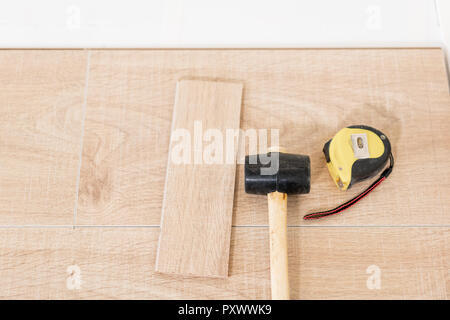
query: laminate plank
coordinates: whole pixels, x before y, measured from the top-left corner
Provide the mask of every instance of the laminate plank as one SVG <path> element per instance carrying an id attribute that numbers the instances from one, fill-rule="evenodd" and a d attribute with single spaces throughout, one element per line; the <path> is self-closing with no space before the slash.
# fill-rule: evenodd
<path id="1" fill-rule="evenodd" d="M 233 228 L 232 233 L 229 277 L 224 279 L 187 277 L 155 273 L 154 266 L 159 233 L 159 228 L 96 228 L 0 229 L 0 298 L 21 299 L 270 299 L 268 227 L 243 228 Z M 449 254 L 450 250 L 450 229 L 437 227 L 422 228 L 344 227 L 289 228 L 289 268 L 292 299 L 448 299 L 450 294 Z M 378 274 L 380 282 L 375 281 Z"/>
<path id="2" fill-rule="evenodd" d="M 77 185 L 81 147 L 83 105 L 87 67 L 87 52 L 80 50 L 0 50 L 0 175 L 0 225 L 51 225 L 72 224 L 76 202 Z"/>
<path id="3" fill-rule="evenodd" d="M 142 64 L 139 57 L 114 51 L 105 51 L 106 55 L 94 51 L 91 56 L 90 81 L 88 96 L 79 191 L 78 210 L 76 223 L 80 225 L 159 225 L 161 213 L 172 114 L 176 81 L 168 82 L 166 78 L 157 71 L 160 67 L 157 60 L 145 59 L 146 68 L 142 69 Z M 114 52 L 120 56 L 108 55 Z"/>
<path id="4" fill-rule="evenodd" d="M 158 225 L 160 221 L 171 121 L 174 99 L 174 88 L 178 79 L 189 77 L 237 80 L 245 85 L 241 121 L 241 129 L 279 129 L 280 143 L 291 152 L 311 155 L 311 194 L 290 197 L 288 207 L 288 225 L 447 225 L 450 205 L 450 166 L 446 165 L 450 154 L 450 100 L 443 53 L 438 47 L 412 49 L 268 49 L 232 50 L 92 50 L 89 93 L 77 220 L 78 224 L 109 225 Z M 391 141 L 396 162 L 392 175 L 358 205 L 342 214 L 317 221 L 302 221 L 303 215 L 318 209 L 327 209 L 346 201 L 372 182 L 367 181 L 346 192 L 339 191 L 329 176 L 322 151 L 323 145 L 341 128 L 353 124 L 370 125 L 384 132 Z M 233 225 L 267 225 L 267 202 L 259 196 L 245 194 L 243 184 L 243 166 L 238 164 L 235 191 Z"/>
<path id="5" fill-rule="evenodd" d="M 161 232 L 156 265 L 157 272 L 213 277 L 226 277 L 228 273 L 228 265 L 236 166 L 237 140 L 231 150 L 231 161 L 227 164 L 226 159 L 229 155 L 225 155 L 223 142 L 227 130 L 239 131 L 239 127 L 243 88 L 242 83 L 192 80 L 182 80 L 177 83 L 177 92 L 173 116 L 171 146 L 168 163 L 161 222 Z M 207 151 L 207 146 L 203 146 L 199 143 L 207 134 L 209 129 L 222 136 L 221 139 L 211 136 L 210 146 L 216 143 L 219 150 Z"/>

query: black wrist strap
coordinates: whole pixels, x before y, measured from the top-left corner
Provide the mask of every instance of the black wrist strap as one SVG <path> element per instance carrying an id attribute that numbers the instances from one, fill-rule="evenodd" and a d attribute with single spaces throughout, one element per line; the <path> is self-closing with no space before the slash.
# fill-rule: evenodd
<path id="1" fill-rule="evenodd" d="M 344 203 L 333 209 L 325 211 L 311 213 L 304 216 L 304 220 L 308 220 L 317 219 L 339 213 L 349 208 L 358 202 L 373 190 L 383 181 L 389 176 L 393 169 L 394 163 L 394 159 L 392 153 L 390 155 L 390 163 L 389 167 L 384 170 L 381 174 L 378 179 L 373 182 L 368 188 L 358 195 Z"/>

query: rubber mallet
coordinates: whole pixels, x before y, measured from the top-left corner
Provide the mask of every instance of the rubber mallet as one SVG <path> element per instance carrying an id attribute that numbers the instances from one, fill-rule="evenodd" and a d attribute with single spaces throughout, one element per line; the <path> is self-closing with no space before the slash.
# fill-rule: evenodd
<path id="1" fill-rule="evenodd" d="M 310 156 L 293 154 L 281 152 L 270 152 L 265 154 L 245 156 L 245 192 L 252 194 L 263 194 L 268 196 L 269 225 L 270 237 L 270 265 L 272 300 L 289 300 L 288 263 L 287 238 L 287 195 L 309 193 L 310 189 Z"/>

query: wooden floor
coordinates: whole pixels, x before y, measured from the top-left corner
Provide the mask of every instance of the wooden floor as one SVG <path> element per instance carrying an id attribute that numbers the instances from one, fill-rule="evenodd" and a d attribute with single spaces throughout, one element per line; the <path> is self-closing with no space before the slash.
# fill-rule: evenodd
<path id="1" fill-rule="evenodd" d="M 244 84 L 241 129 L 279 128 L 282 145 L 294 153 L 310 154 L 312 166 L 311 194 L 289 198 L 289 256 L 292 297 L 296 299 L 419 299 L 449 299 L 450 291 L 450 98 L 443 53 L 440 49 L 426 49 L 214 50 L 1 50 L 0 58 L 0 298 L 53 298 L 154 299 L 197 298 L 266 299 L 270 297 L 267 214 L 265 197 L 244 194 L 242 164 L 237 167 L 229 271 L 228 279 L 208 279 L 158 274 L 154 271 L 176 81 L 186 77 L 236 80 Z M 371 182 L 364 183 L 345 193 L 338 191 L 328 175 L 321 149 L 339 128 L 353 124 L 370 125 L 386 133 L 392 142 L 396 163 L 393 174 L 365 200 L 344 214 L 317 221 L 303 221 L 301 216 L 315 209 L 327 209 L 351 197 Z"/>

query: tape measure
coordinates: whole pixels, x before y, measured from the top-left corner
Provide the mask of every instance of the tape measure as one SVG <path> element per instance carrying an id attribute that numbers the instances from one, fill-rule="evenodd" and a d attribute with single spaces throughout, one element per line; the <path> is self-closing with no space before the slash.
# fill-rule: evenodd
<path id="1" fill-rule="evenodd" d="M 382 170 L 390 159 L 390 164 L 372 184 L 364 191 L 355 197 L 341 205 L 335 208 L 330 210 L 312 213 L 304 216 L 304 219 L 315 219 L 339 213 L 353 205 L 363 198 L 389 176 L 392 171 L 394 164 L 394 159 L 391 150 L 391 146 L 387 136 L 378 130 L 368 126 L 362 125 L 354 125 L 342 129 L 330 140 L 325 144 L 323 150 L 327 164 L 328 169 L 334 182 L 339 189 L 344 191 L 350 188 L 354 184 L 370 178 L 374 176 Z"/>

